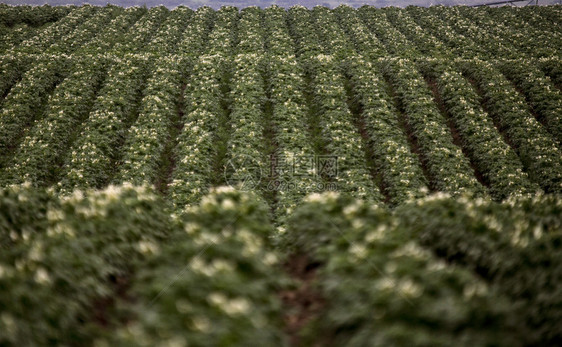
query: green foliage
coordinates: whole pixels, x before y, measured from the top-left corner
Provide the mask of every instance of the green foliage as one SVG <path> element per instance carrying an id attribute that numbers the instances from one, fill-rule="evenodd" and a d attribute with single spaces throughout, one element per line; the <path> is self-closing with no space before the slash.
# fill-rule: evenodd
<path id="1" fill-rule="evenodd" d="M 562 165 L 560 139 L 562 35 L 559 6 L 495 9 L 459 7 L 355 8 L 255 7 L 189 8 L 93 6 L 33 7 L 0 5 L 0 216 L 0 345 L 110 345 L 281 346 L 298 341 L 304 345 L 520 346 L 561 344 L 562 242 Z M 337 176 L 322 171 L 317 156 L 337 156 Z M 233 177 L 261 182 L 244 186 L 246 193 L 222 186 Z M 337 188 L 341 193 L 308 194 Z"/>
<path id="2" fill-rule="evenodd" d="M 6 159 L 7 156 L 16 148 L 27 125 L 41 118 L 43 108 L 48 101 L 50 94 L 57 84 L 61 82 L 67 73 L 66 69 L 69 63 L 69 59 L 65 56 L 55 57 L 45 55 L 39 57 L 37 61 L 15 86 L 13 86 L 3 103 L 0 113 L 0 162 Z"/>
<path id="3" fill-rule="evenodd" d="M 2 253 L 6 256 L 16 250 L 18 243 L 23 242 L 36 233 L 42 233 L 47 227 L 47 213 L 50 204 L 55 202 L 56 198 L 44 191 L 37 191 L 31 188 L 31 185 L 14 186 L 1 190 L 0 207 L 0 248 Z"/>
<path id="4" fill-rule="evenodd" d="M 478 60 L 459 62 L 460 67 L 464 74 L 473 79 L 481 91 L 485 104 L 491 115 L 499 125 L 499 129 L 505 132 L 528 172 L 531 179 L 540 185 L 547 193 L 560 193 L 562 189 L 562 158 L 555 139 L 545 130 L 529 111 L 523 96 L 518 93 L 508 80 L 495 69 L 491 63 Z"/>
<path id="5" fill-rule="evenodd" d="M 68 77 L 56 87 L 51 97 L 44 117 L 36 121 L 35 125 L 26 135 L 13 157 L 7 169 L 3 179 L 9 182 L 22 183 L 27 181 L 39 186 L 44 186 L 52 183 L 57 179 L 58 170 L 55 169 L 63 159 L 77 127 L 87 116 L 94 102 L 97 90 L 101 84 L 106 70 L 107 62 L 103 59 L 86 58 L 79 60 L 75 60 Z"/>
<path id="6" fill-rule="evenodd" d="M 459 133 L 461 138 L 463 147 L 477 168 L 483 175 L 493 197 L 500 200 L 514 194 L 518 195 L 536 192 L 539 188 L 531 183 L 528 176 L 524 171 L 523 165 L 515 152 L 508 144 L 504 142 L 500 133 L 495 127 L 493 121 L 481 107 L 477 93 L 466 79 L 452 67 L 445 64 L 440 61 L 428 61 L 422 69 L 426 70 L 427 75 L 432 77 L 453 124 Z"/>
<path id="7" fill-rule="evenodd" d="M 13 243 L 9 252 L 3 251 L 0 257 L 0 305 L 3 309 L 0 315 L 0 343 L 12 345 L 38 345 L 68 343 L 81 344 L 90 342 L 97 329 L 96 312 L 107 315 L 111 307 L 99 308 L 100 303 L 115 295 L 115 281 L 130 276 L 133 262 L 148 255 L 170 230 L 172 224 L 169 216 L 162 207 L 162 202 L 146 187 L 112 186 L 102 191 L 75 192 L 68 198 L 58 199 L 46 194 L 44 190 L 34 191 L 27 186 L 15 187 L 3 191 L 2 237 L 9 236 Z"/>
<path id="8" fill-rule="evenodd" d="M 412 129 L 412 135 L 416 138 L 422 152 L 425 163 L 433 184 L 440 191 L 459 193 L 465 191 L 470 191 L 478 195 L 484 194 L 484 189 L 471 172 L 470 162 L 463 154 L 460 148 L 454 144 L 452 135 L 443 117 L 434 102 L 432 94 L 422 76 L 417 70 L 413 62 L 405 59 L 391 59 L 389 60 L 382 60 L 378 63 L 384 67 L 383 71 L 393 85 L 407 116 L 406 121 Z"/>
<path id="9" fill-rule="evenodd" d="M 531 67 L 529 62 L 525 63 L 518 63 L 511 62 L 500 64 L 499 69 L 520 88 L 532 107 L 538 115 L 539 120 L 544 123 L 547 129 L 558 143 L 558 147 L 562 149 L 562 93 L 553 86 L 551 80 L 547 77 L 538 69 Z"/>
<path id="10" fill-rule="evenodd" d="M 407 138 L 400 127 L 399 114 L 386 90 L 382 75 L 375 64 L 367 61 L 362 56 L 355 56 L 348 59 L 346 63 L 346 69 L 351 75 L 352 90 L 362 108 L 362 117 L 364 118 L 369 138 L 367 145 L 373 148 L 377 165 L 381 169 L 382 179 L 393 204 L 398 205 L 410 199 L 423 196 L 428 190 L 426 181 L 418 158 L 410 149 Z"/>
<path id="11" fill-rule="evenodd" d="M 434 253 L 450 262 L 462 265 L 476 272 L 501 293 L 510 298 L 513 306 L 518 309 L 518 314 L 528 328 L 526 343 L 535 344 L 552 344 L 560 340 L 562 332 L 558 323 L 562 316 L 559 298 L 559 294 L 562 289 L 562 271 L 560 267 L 562 254 L 561 243 L 562 204 L 560 197 L 538 195 L 534 197 L 512 198 L 502 204 L 467 198 L 452 199 L 447 196 L 435 196 L 399 208 L 396 213 L 404 225 L 411 230 L 422 245 L 432 249 Z"/>
<path id="12" fill-rule="evenodd" d="M 312 261 L 320 264 L 316 282 L 321 296 L 327 300 L 324 310 L 317 315 L 308 329 L 308 339 L 312 341 L 321 336 L 326 336 L 330 344 L 355 346 L 374 345 L 448 345 L 453 344 L 468 345 L 499 345 L 520 344 L 520 338 L 525 337 L 525 328 L 507 298 L 466 269 L 449 265 L 418 244 L 409 229 L 404 227 L 396 217 L 379 207 L 332 193 L 310 195 L 303 206 L 296 211 L 289 221 L 285 241 L 288 248 L 300 253 L 308 254 Z M 410 208 L 411 215 L 417 213 Z"/>
<path id="13" fill-rule="evenodd" d="M 131 345 L 151 346 L 162 343 L 174 343 L 193 346 L 246 346 L 253 343 L 262 346 L 284 345 L 280 319 L 280 304 L 275 292 L 282 282 L 277 271 L 277 258 L 269 249 L 269 237 L 273 230 L 268 218 L 268 211 L 262 200 L 253 194 L 241 193 L 229 188 L 219 188 L 203 198 L 200 204 L 189 208 L 184 217 L 184 229 L 175 233 L 159 249 L 158 254 L 147 262 L 143 262 L 132 290 L 138 300 L 134 307 L 138 320 L 118 332 L 112 343 Z"/>

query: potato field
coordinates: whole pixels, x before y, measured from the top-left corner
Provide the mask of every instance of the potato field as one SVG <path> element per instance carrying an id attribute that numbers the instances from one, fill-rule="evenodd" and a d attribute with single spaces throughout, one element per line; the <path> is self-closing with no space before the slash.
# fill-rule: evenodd
<path id="1" fill-rule="evenodd" d="M 562 6 L 500 7 L 336 7 L 199 8 L 62 6 L 0 6 L 0 346 L 542 346 L 562 344 Z"/>

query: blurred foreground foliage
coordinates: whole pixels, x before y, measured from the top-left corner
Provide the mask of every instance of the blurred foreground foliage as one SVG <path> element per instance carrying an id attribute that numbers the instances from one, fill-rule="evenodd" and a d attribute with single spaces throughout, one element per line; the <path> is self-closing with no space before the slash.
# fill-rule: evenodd
<path id="1" fill-rule="evenodd" d="M 84 344 L 89 345 L 196 345 L 242 346 L 256 343 L 265 346 L 287 345 L 280 294 L 289 283 L 279 265 L 302 253 L 318 270 L 311 281 L 322 304 L 321 313 L 312 314 L 302 332 L 301 343 L 356 346 L 375 345 L 517 345 L 558 344 L 562 336 L 562 307 L 559 299 L 562 292 L 562 201 L 558 196 L 545 195 L 511 198 L 501 203 L 474 197 L 436 194 L 407 203 L 392 210 L 333 192 L 309 195 L 275 234 L 267 205 L 260 196 L 223 187 L 214 189 L 197 205 L 188 207 L 179 214 L 148 186 L 110 186 L 103 190 L 75 191 L 66 196 L 25 184 L 0 190 L 0 345 Z"/>

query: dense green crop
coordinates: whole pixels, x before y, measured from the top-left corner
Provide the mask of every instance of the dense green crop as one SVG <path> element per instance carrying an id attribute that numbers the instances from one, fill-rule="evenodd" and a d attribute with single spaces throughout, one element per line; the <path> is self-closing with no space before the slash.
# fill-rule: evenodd
<path id="1" fill-rule="evenodd" d="M 0 346 L 66 345 L 225 346 L 526 346 L 562 344 L 562 122 L 562 8 L 558 6 L 516 8 L 422 7 L 394 8 L 306 7 L 190 8 L 91 6 L 0 6 Z"/>

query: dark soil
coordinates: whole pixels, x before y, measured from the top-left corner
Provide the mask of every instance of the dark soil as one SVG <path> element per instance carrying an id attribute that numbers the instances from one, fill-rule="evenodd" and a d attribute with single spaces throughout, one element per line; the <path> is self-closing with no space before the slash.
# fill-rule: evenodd
<path id="1" fill-rule="evenodd" d="M 296 288 L 286 290 L 281 292 L 280 295 L 286 312 L 283 318 L 285 323 L 286 331 L 290 339 L 290 346 L 300 346 L 302 342 L 301 339 L 301 331 L 316 317 L 322 312 L 326 302 L 314 286 L 317 271 L 321 264 L 312 261 L 307 255 L 300 254 L 292 256 L 284 266 L 286 272 L 289 276 L 297 281 L 298 285 Z"/>

